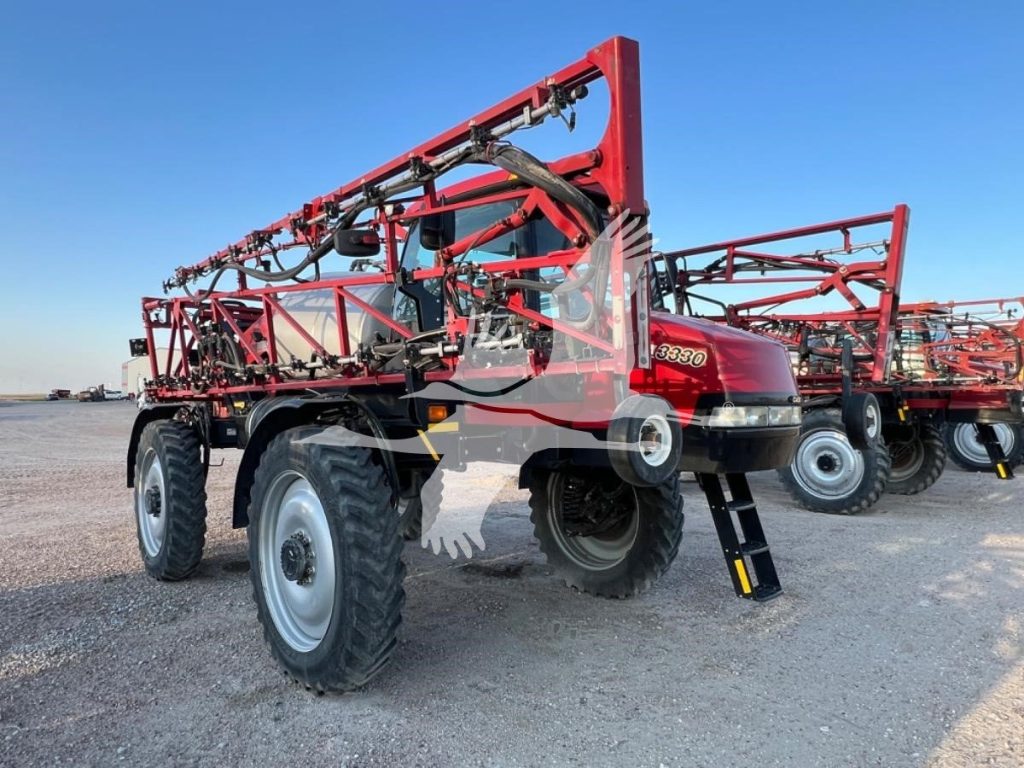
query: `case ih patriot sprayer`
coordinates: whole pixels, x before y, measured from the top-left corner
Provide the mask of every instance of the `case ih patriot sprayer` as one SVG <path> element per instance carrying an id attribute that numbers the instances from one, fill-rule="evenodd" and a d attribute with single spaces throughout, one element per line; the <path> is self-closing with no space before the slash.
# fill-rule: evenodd
<path id="1" fill-rule="evenodd" d="M 128 485 L 134 488 L 139 545 L 147 570 L 158 579 L 183 579 L 200 561 L 205 534 L 205 475 L 211 448 L 243 449 L 235 488 L 233 524 L 248 527 L 251 576 L 259 620 L 274 657 L 297 680 L 321 690 L 345 690 L 362 684 L 384 665 L 394 644 L 403 598 L 402 533 L 422 525 L 425 539 L 441 515 L 437 466 L 456 468 L 480 458 L 518 464 L 521 485 L 530 489 L 534 530 L 550 563 L 571 586 L 599 595 L 626 596 L 640 591 L 663 573 L 677 554 L 683 519 L 677 474 L 684 469 L 699 473 L 737 595 L 764 600 L 779 593 L 779 583 L 744 472 L 789 465 L 799 434 L 800 404 L 787 352 L 779 343 L 704 320 L 651 310 L 641 140 L 638 46 L 631 39 L 613 38 L 547 79 L 193 265 L 179 268 L 164 287 L 172 296 L 141 301 L 145 336 L 132 342 L 134 353 L 150 356 L 151 374 L 128 452 Z M 610 102 L 607 130 L 595 149 L 544 163 L 510 143 L 516 132 L 561 116 L 571 126 L 592 82 L 604 79 Z M 491 167 L 480 175 L 444 189 L 437 182 L 449 171 L 469 164 Z"/>
<path id="2" fill-rule="evenodd" d="M 796 500 L 813 511 L 849 514 L 861 512 L 873 505 L 884 491 L 915 495 L 937 480 L 946 462 L 943 427 L 956 439 L 958 450 L 991 467 L 1004 479 L 1012 477 L 1012 438 L 1019 434 L 1021 417 L 1021 340 L 1011 325 L 939 304 L 900 305 L 900 292 L 910 209 L 901 205 L 884 213 L 671 252 L 656 256 L 660 302 L 671 300 L 682 314 L 697 315 L 782 342 L 790 350 L 805 409 L 801 440 L 792 466 L 780 471 L 784 483 Z M 721 301 L 727 291 L 735 300 Z"/>
<path id="3" fill-rule="evenodd" d="M 915 334 L 921 348 L 920 361 L 936 369 L 953 370 L 970 377 L 1006 381 L 1013 378 L 1013 371 L 1018 371 L 1017 381 L 1024 384 L 1021 355 L 1024 338 L 1024 298 L 1012 298 L 920 303 L 902 306 L 900 313 Z M 992 438 L 972 423 L 948 423 L 943 431 L 948 456 L 960 467 L 973 471 L 999 471 L 999 466 L 993 464 L 986 442 Z M 1010 468 L 1019 465 L 1024 455 L 1024 427 L 1005 422 L 990 424 L 1007 463 Z"/>

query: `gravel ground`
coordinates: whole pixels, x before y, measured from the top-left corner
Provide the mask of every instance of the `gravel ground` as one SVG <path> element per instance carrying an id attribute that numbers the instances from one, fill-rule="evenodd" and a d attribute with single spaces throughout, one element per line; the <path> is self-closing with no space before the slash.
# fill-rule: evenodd
<path id="1" fill-rule="evenodd" d="M 553 578 L 533 542 L 523 493 L 509 489 L 489 510 L 484 526 L 487 551 L 457 563 L 409 544 L 406 610 L 401 641 L 390 668 L 361 693 L 320 698 L 287 682 L 271 661 L 256 622 L 249 588 L 244 531 L 230 529 L 230 496 L 237 454 L 210 473 L 210 528 L 205 559 L 196 577 L 179 584 L 158 584 L 142 573 L 125 479 L 124 449 L 135 409 L 125 403 L 0 405 L 0 765 L 108 764 L 226 765 L 623 765 L 1024 766 L 1024 523 L 1020 481 L 1005 483 L 951 469 L 920 498 L 888 497 L 870 514 L 854 518 L 821 517 L 793 509 L 772 474 L 753 479 L 786 594 L 763 606 L 734 598 L 706 506 L 693 485 L 686 486 L 688 519 L 679 559 L 655 588 L 637 600 L 607 601 L 573 593 Z"/>

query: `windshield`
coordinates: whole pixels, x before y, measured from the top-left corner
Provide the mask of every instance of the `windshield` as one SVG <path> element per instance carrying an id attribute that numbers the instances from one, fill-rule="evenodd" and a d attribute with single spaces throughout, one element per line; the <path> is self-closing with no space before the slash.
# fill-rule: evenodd
<path id="1" fill-rule="evenodd" d="M 539 217 L 504 235 L 471 248 L 460 258 L 477 263 L 492 263 L 529 256 L 542 255 L 571 247 L 569 239 L 546 218 Z M 429 330 L 442 326 L 442 302 L 439 278 L 430 278 L 400 289 L 396 298 L 395 317 L 418 330 Z M 455 213 L 455 239 L 458 240 L 486 229 L 496 222 L 513 214 L 519 207 L 521 200 L 506 200 L 460 209 Z M 400 265 L 406 270 L 427 269 L 435 267 L 436 252 L 423 247 L 420 242 L 417 220 L 410 227 Z M 551 317 L 553 309 L 550 305 L 548 296 L 538 296 L 532 290 L 527 304 Z M 526 276 L 535 279 L 547 279 L 560 278 L 563 273 L 558 268 L 546 268 L 542 270 L 533 270 Z"/>
<path id="2" fill-rule="evenodd" d="M 508 200 L 458 210 L 455 215 L 455 239 L 459 240 L 473 233 L 481 231 L 498 221 L 513 214 L 518 209 L 518 201 Z M 522 230 L 515 230 L 471 249 L 463 256 L 466 260 L 482 263 L 488 263 L 507 258 L 515 258 L 526 248 L 530 246 L 522 236 Z M 419 239 L 417 222 L 409 229 L 409 235 L 400 265 L 409 270 L 430 268 L 435 265 L 435 252 L 422 247 Z M 548 229 L 554 229 L 545 219 Z"/>

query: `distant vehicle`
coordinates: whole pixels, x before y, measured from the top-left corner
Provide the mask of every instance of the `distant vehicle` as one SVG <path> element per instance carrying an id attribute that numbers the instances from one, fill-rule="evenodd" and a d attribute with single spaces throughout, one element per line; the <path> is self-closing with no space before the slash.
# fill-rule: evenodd
<path id="1" fill-rule="evenodd" d="M 78 393 L 77 398 L 79 402 L 97 402 L 105 400 L 105 393 L 102 385 L 98 387 L 90 387 Z"/>
<path id="2" fill-rule="evenodd" d="M 106 390 L 106 388 L 103 392 L 103 400 L 123 400 L 128 399 L 124 392 L 117 390 Z"/>
<path id="3" fill-rule="evenodd" d="M 72 395 L 71 390 L 67 389 L 54 388 L 47 396 L 47 400 L 66 399 L 70 399 Z"/>
<path id="4" fill-rule="evenodd" d="M 56 401 L 60 399 L 56 391 L 52 391 L 46 395 L 46 401 Z"/>

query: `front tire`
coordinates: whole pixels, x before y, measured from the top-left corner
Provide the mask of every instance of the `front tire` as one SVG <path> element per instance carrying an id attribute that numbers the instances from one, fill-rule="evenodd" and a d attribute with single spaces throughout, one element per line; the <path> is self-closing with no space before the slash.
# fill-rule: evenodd
<path id="1" fill-rule="evenodd" d="M 850 443 L 855 449 L 863 451 L 873 449 L 882 441 L 882 427 L 881 410 L 877 399 L 873 393 L 853 393 L 843 399 L 842 408 L 842 421 L 844 425 L 845 433 Z"/>
<path id="2" fill-rule="evenodd" d="M 623 400 L 615 409 L 608 430 L 609 458 L 613 469 L 626 484 L 639 487 L 656 487 L 678 473 L 678 466 L 682 452 L 682 429 L 672 406 L 662 398 L 654 395 L 632 395 Z"/>
<path id="3" fill-rule="evenodd" d="M 820 513 L 850 515 L 864 512 L 876 503 L 886 489 L 892 464 L 885 444 L 861 451 L 853 447 L 847 437 L 840 412 L 834 408 L 810 411 L 804 415 L 799 444 L 792 464 L 778 473 L 784 486 L 793 498 L 806 509 Z"/>
<path id="4" fill-rule="evenodd" d="M 678 473 L 654 488 L 631 486 L 607 471 L 577 468 L 564 471 L 533 472 L 530 483 L 531 518 L 539 544 L 549 563 L 568 585 L 584 592 L 605 597 L 628 597 L 646 590 L 667 570 L 677 555 L 682 533 L 684 519 Z"/>
<path id="5" fill-rule="evenodd" d="M 288 675 L 309 688 L 323 692 L 352 690 L 365 684 L 386 665 L 394 647 L 404 601 L 402 543 L 385 473 L 371 450 L 351 445 L 315 441 L 325 428 L 305 426 L 288 430 L 270 441 L 254 477 L 248 527 L 251 582 L 259 620 L 272 654 Z"/>
<path id="6" fill-rule="evenodd" d="M 183 580 L 199 566 L 204 548 L 206 527 L 206 503 L 205 480 L 198 436 L 194 430 L 183 423 L 169 420 L 150 422 L 143 430 L 138 443 L 134 482 L 134 501 L 139 549 L 147 572 L 155 578 L 168 581 Z"/>
<path id="7" fill-rule="evenodd" d="M 984 445 L 981 443 L 974 424 L 970 423 L 951 423 L 946 425 L 944 436 L 949 458 L 961 469 L 977 472 L 991 472 L 995 471 Z M 1007 461 L 1011 467 L 1019 465 L 1024 455 L 1024 428 L 1016 425 L 999 423 L 993 425 Z"/>
<path id="8" fill-rule="evenodd" d="M 886 492 L 903 495 L 915 495 L 925 490 L 935 483 L 941 475 L 945 467 L 947 453 L 941 430 L 929 421 L 921 421 L 917 426 L 901 427 L 912 433 L 905 435 L 894 435 L 894 439 L 886 440 L 891 461 L 891 472 Z M 900 440 L 899 436 L 907 439 Z"/>

